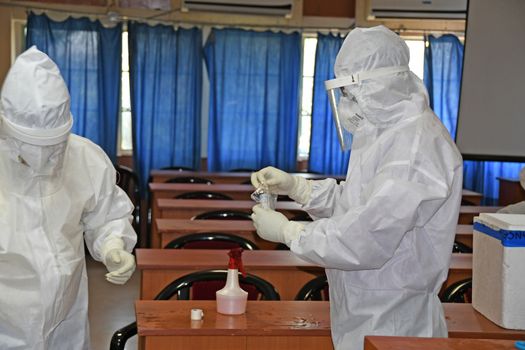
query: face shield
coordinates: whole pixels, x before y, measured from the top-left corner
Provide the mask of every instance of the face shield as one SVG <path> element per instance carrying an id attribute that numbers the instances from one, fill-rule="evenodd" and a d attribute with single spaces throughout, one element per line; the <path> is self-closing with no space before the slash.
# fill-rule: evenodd
<path id="1" fill-rule="evenodd" d="M 409 71 L 409 66 L 396 66 L 392 67 L 386 67 L 373 70 L 356 73 L 351 75 L 325 81 L 325 88 L 327 92 L 338 137 L 342 150 L 345 151 L 349 149 L 351 144 L 352 135 L 362 124 L 365 118 L 358 103 L 356 98 L 350 92 L 348 87 L 352 85 L 359 85 L 364 81 L 370 79 L 374 79 L 382 76 Z"/>
<path id="2" fill-rule="evenodd" d="M 67 123 L 57 128 L 49 129 L 36 129 L 19 126 L 13 123 L 0 114 L 0 124 L 1 136 L 4 140 L 2 150 L 11 160 L 8 164 L 3 164 L 3 171 L 9 173 L 4 175 L 8 179 L 13 190 L 22 194 L 32 194 L 43 196 L 54 193 L 59 187 L 62 182 L 61 173 L 69 135 L 72 124 L 72 119 Z"/>

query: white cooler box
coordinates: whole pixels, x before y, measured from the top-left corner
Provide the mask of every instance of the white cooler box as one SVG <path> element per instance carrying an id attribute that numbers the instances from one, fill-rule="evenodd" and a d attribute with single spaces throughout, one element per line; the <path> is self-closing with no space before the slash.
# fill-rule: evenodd
<path id="1" fill-rule="evenodd" d="M 483 213 L 474 219 L 473 256 L 473 278 L 472 303 L 474 308 L 499 326 L 510 329 L 525 330 L 525 215 L 507 214 L 493 214 Z"/>

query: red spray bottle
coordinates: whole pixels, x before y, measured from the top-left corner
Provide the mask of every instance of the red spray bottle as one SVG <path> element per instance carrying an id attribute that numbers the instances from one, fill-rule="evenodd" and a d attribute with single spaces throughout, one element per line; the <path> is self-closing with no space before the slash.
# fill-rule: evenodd
<path id="1" fill-rule="evenodd" d="M 229 260 L 227 278 L 226 284 L 224 288 L 216 292 L 217 307 L 217 311 L 222 314 L 233 315 L 239 315 L 245 313 L 248 294 L 247 292 L 240 288 L 239 284 L 238 271 L 240 270 L 244 277 L 245 273 L 241 258 L 243 249 L 241 248 L 230 249 L 229 256 Z"/>

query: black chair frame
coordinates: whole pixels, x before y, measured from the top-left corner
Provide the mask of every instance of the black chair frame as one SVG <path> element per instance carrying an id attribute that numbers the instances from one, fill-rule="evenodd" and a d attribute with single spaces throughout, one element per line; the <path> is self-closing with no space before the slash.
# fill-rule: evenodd
<path id="1" fill-rule="evenodd" d="M 465 294 L 468 290 L 472 288 L 472 278 L 468 278 L 454 283 L 447 287 L 444 291 L 441 298 L 441 302 L 454 303 L 469 303 L 465 298 Z"/>
<path id="2" fill-rule="evenodd" d="M 303 301 L 310 300 L 319 301 L 323 300 L 321 294 L 324 289 L 328 287 L 328 283 L 326 275 L 322 275 L 315 278 L 305 284 L 299 291 L 294 300 L 299 300 Z"/>
<path id="3" fill-rule="evenodd" d="M 186 192 L 176 196 L 175 199 L 193 199 L 214 200 L 234 200 L 231 197 L 222 193 L 210 191 L 205 192 L 203 191 L 197 191 L 193 192 Z"/>
<path id="4" fill-rule="evenodd" d="M 230 219 L 235 220 L 236 217 L 238 221 L 239 220 L 251 220 L 250 214 L 245 212 L 233 210 L 220 210 L 216 211 L 212 211 L 199 214 L 193 217 L 192 220 L 206 220 L 221 219 L 225 220 L 226 219 Z"/>
<path id="5" fill-rule="evenodd" d="M 200 241 L 219 241 L 236 243 L 242 248 L 246 250 L 259 250 L 259 248 L 256 244 L 249 240 L 242 237 L 230 234 L 219 232 L 206 232 L 204 233 L 198 233 L 185 235 L 175 239 L 168 243 L 164 248 L 169 249 L 178 249 L 182 248 L 186 244 L 191 242 Z"/>

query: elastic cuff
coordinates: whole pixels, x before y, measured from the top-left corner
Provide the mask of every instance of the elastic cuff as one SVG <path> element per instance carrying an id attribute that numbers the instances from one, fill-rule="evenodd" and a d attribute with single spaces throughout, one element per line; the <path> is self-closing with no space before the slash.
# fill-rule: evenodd
<path id="1" fill-rule="evenodd" d="M 106 259 L 106 255 L 111 251 L 116 249 L 120 250 L 124 250 L 125 244 L 122 238 L 116 237 L 108 237 L 104 242 L 102 246 L 102 257 L 105 262 Z"/>
<path id="2" fill-rule="evenodd" d="M 294 221 L 289 221 L 284 225 L 283 230 L 283 237 L 285 241 L 284 243 L 289 247 L 291 246 L 291 242 L 299 236 L 302 230 L 303 232 L 304 228 L 304 225 Z"/>
<path id="3" fill-rule="evenodd" d="M 294 182 L 295 182 L 294 186 L 289 195 L 289 197 L 298 203 L 304 205 L 309 202 L 312 191 L 311 181 L 304 178 L 300 176 L 293 176 Z"/>

